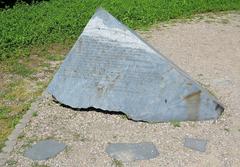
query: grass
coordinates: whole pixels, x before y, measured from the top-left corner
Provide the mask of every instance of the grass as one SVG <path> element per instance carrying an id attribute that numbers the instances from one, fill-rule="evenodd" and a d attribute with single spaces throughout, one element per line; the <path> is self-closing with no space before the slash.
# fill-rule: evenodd
<path id="1" fill-rule="evenodd" d="M 122 162 L 122 161 L 114 159 L 112 161 L 112 166 L 117 167 L 123 167 L 124 166 Z"/>
<path id="2" fill-rule="evenodd" d="M 12 8 L 0 10 L 0 97 L 0 150 L 4 145 L 4 141 L 29 107 L 32 101 L 39 96 L 48 83 L 58 65 L 52 67 L 52 65 L 62 60 L 67 52 L 81 33 L 84 27 L 92 15 L 98 7 L 102 7 L 111 13 L 120 20 L 131 28 L 136 29 L 145 29 L 154 24 L 160 21 L 167 21 L 171 19 L 182 18 L 188 18 L 197 13 L 210 12 L 214 12 L 230 10 L 240 10 L 240 0 L 157 0 L 153 1 L 147 0 L 134 0 L 130 1 L 114 0 L 51 0 L 31 5 L 22 3 L 16 5 Z"/>
<path id="3" fill-rule="evenodd" d="M 76 0 L 51 0 L 49 1 L 43 2 L 33 5 L 23 4 L 19 4 L 10 9 L 4 10 L 0 12 L 0 32 L 1 36 L 0 43 L 0 60 L 3 60 L 15 57 L 29 56 L 31 47 L 53 43 L 61 43 L 68 39 L 74 40 L 77 38 L 92 15 L 98 7 L 103 7 L 131 28 L 136 29 L 147 27 L 159 21 L 166 21 L 174 18 L 189 17 L 194 14 L 205 12 L 214 12 L 228 10 L 240 10 L 240 0 L 168 0 L 170 1 L 162 0 L 151 1 L 149 0 L 134 0 L 130 1 L 112 0 L 86 0 L 82 1 Z"/>
<path id="4" fill-rule="evenodd" d="M 33 112 L 32 115 L 34 117 L 36 117 L 38 115 L 37 112 Z"/>
<path id="5" fill-rule="evenodd" d="M 12 159 L 11 159 L 7 161 L 6 164 L 8 166 L 16 166 L 17 162 L 16 160 Z"/>
<path id="6" fill-rule="evenodd" d="M 15 126 L 19 121 L 24 113 L 29 109 L 31 102 L 32 101 L 28 99 L 30 95 L 28 91 L 27 92 L 22 84 L 24 83 L 19 81 L 20 82 L 15 81 L 14 83 L 9 83 L 9 85 L 3 88 L 3 90 L 0 95 L 1 99 L 0 100 L 0 126 L 1 130 L 0 137 L 0 148 L 4 147 L 4 142 L 6 138 L 14 128 Z"/>
<path id="7" fill-rule="evenodd" d="M 176 120 L 170 122 L 170 124 L 174 127 L 181 127 L 181 125 L 179 121 L 174 121 Z"/>

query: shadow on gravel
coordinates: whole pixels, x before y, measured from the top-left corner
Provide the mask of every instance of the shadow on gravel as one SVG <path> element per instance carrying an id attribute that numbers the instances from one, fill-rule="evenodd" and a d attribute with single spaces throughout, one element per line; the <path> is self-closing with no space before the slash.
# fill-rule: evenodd
<path id="1" fill-rule="evenodd" d="M 113 115 L 118 115 L 122 117 L 123 118 L 130 120 L 134 122 L 152 123 L 157 123 L 155 122 L 151 122 L 140 120 L 135 120 L 131 119 L 128 115 L 120 111 L 113 111 L 105 110 L 98 108 L 93 107 L 83 108 L 74 108 L 70 106 L 60 103 L 62 102 L 57 101 L 57 100 L 53 95 L 52 97 L 54 102 L 58 104 L 62 107 L 68 108 L 73 110 L 76 111 L 82 111 L 86 112 L 93 111 L 99 112 L 104 114 Z"/>
<path id="2" fill-rule="evenodd" d="M 74 108 L 70 106 L 63 104 L 56 100 L 57 99 L 52 96 L 54 102 L 58 104 L 63 107 L 71 109 L 75 111 L 83 111 L 87 112 L 92 111 L 100 112 L 106 114 L 113 115 L 117 115 L 126 116 L 129 120 L 133 120 L 130 118 L 124 113 L 120 111 L 115 111 L 103 110 L 99 108 L 92 107 L 84 108 Z"/>
<path id="3" fill-rule="evenodd" d="M 53 101 L 58 104 L 62 107 L 68 108 L 75 111 L 81 111 L 85 112 L 94 111 L 99 112 L 104 114 L 113 115 L 117 115 L 121 116 L 121 117 L 132 121 L 135 122 L 151 123 L 151 124 L 155 123 L 159 123 L 159 122 L 139 120 L 135 120 L 129 117 L 128 115 L 121 111 L 113 111 L 105 110 L 98 108 L 93 107 L 83 108 L 74 108 L 70 106 L 63 104 L 57 100 L 53 95 L 52 97 Z"/>

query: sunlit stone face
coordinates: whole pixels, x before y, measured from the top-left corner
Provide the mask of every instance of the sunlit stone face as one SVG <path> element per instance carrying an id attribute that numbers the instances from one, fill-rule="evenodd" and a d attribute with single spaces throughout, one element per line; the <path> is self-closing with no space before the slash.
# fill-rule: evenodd
<path id="1" fill-rule="evenodd" d="M 195 82 L 181 70 L 173 64 L 165 57 L 157 52 L 132 31 L 125 26 L 104 10 L 98 10 L 88 23 L 83 32 L 67 56 L 48 88 L 49 92 L 61 103 L 74 108 L 87 108 L 92 107 L 104 110 L 116 112 L 124 112 L 130 119 L 154 122 L 197 120 L 217 119 L 223 110 L 223 109 L 212 95 L 205 89 Z"/>

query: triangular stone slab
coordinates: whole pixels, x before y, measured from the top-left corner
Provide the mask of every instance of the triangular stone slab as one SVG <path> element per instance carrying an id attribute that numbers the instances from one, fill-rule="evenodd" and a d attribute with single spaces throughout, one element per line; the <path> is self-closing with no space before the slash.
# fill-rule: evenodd
<path id="1" fill-rule="evenodd" d="M 77 41 L 69 53 L 48 87 L 49 92 L 61 103 L 76 108 L 87 108 L 92 107 L 111 111 L 124 112 L 130 119 L 154 122 L 195 120 L 217 119 L 223 110 L 223 108 L 212 95 L 166 58 L 151 47 L 136 34 L 121 23 L 106 11 L 99 8 L 88 23 Z"/>

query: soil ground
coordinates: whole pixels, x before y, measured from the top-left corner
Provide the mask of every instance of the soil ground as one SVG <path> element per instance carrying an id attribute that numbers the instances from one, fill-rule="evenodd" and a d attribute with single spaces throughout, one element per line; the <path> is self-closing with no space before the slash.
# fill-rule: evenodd
<path id="1" fill-rule="evenodd" d="M 225 110 L 222 116 L 217 121 L 185 122 L 178 123 L 179 128 L 172 123 L 162 123 L 152 124 L 141 122 L 135 122 L 127 119 L 122 115 L 114 115 L 92 111 L 84 112 L 76 111 L 62 106 L 54 102 L 50 96 L 45 96 L 39 100 L 38 111 L 28 124 L 21 136 L 18 137 L 17 143 L 7 162 L 7 166 L 23 166 L 23 167 L 44 165 L 49 166 L 73 167 L 82 166 L 145 166 L 236 166 L 240 166 L 240 105 L 239 101 L 240 97 L 240 14 L 234 13 L 220 15 L 206 15 L 200 16 L 193 20 L 181 22 L 177 21 L 175 22 L 157 25 L 147 32 L 140 32 L 144 39 L 196 80 L 209 89 L 224 104 Z M 159 150 L 160 154 L 157 158 L 145 161 L 137 161 L 127 163 L 117 162 L 113 160 L 105 153 L 105 149 L 108 143 L 115 143 L 117 142 L 153 142 Z M 39 140 L 50 138 L 55 139 L 67 144 L 67 148 L 55 157 L 46 161 L 41 161 L 35 162 L 23 156 L 24 149 Z M 202 153 L 183 147 L 184 137 L 190 137 L 204 139 L 208 141 L 206 152 Z"/>

